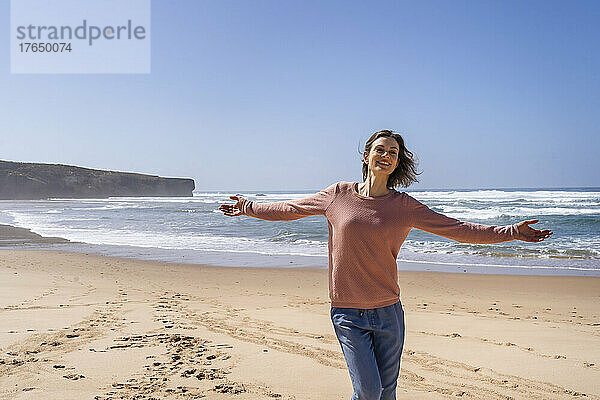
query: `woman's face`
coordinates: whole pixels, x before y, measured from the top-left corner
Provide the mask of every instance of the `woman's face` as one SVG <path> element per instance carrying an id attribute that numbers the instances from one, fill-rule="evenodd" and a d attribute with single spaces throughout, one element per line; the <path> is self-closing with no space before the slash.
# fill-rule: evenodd
<path id="1" fill-rule="evenodd" d="M 398 164 L 399 146 L 397 141 L 390 137 L 381 137 L 374 141 L 369 152 L 364 152 L 363 157 L 368 166 L 369 170 L 373 173 L 378 174 L 390 175 L 394 170 Z"/>

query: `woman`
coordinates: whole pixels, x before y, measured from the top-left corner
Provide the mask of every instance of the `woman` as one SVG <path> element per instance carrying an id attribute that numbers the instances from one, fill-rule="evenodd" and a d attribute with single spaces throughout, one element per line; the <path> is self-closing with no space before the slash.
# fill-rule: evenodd
<path id="1" fill-rule="evenodd" d="M 398 186 L 408 186 L 417 180 L 413 154 L 405 148 L 402 137 L 388 129 L 373 134 L 366 143 L 363 158 L 363 183 L 338 182 L 314 195 L 298 200 L 269 203 L 257 203 L 238 196 L 230 196 L 235 203 L 218 207 L 227 216 L 245 215 L 267 220 L 293 220 L 312 215 L 323 215 L 327 218 L 329 233 L 329 291 L 331 302 L 331 319 L 348 367 L 354 391 L 352 400 L 394 400 L 405 331 L 403 310 L 400 302 L 396 259 L 401 245 L 413 227 L 461 242 L 470 243 L 497 243 L 515 240 L 541 242 L 553 233 L 549 230 L 538 230 L 528 226 L 539 221 L 529 220 L 506 226 L 490 226 L 460 221 L 435 212 L 406 193 L 393 190 Z"/>

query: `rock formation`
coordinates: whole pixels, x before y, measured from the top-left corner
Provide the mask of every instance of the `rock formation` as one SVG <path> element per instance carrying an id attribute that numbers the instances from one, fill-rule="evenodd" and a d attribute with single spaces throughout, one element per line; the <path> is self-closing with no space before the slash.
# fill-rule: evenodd
<path id="1" fill-rule="evenodd" d="M 0 199 L 6 200 L 23 199 L 68 198 L 99 198 L 123 196 L 191 196 L 196 184 L 192 179 L 178 178 L 163 178 L 157 176 L 133 173 L 98 170 L 58 164 L 23 163 L 0 160 Z"/>

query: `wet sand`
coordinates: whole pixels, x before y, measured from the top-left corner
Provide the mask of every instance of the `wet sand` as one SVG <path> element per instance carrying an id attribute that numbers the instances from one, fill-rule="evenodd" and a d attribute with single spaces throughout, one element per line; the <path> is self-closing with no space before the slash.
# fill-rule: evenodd
<path id="1" fill-rule="evenodd" d="M 0 224 L 0 247 L 12 246 L 35 245 L 69 243 L 70 241 L 64 238 L 52 237 L 45 237 L 35 233 L 28 229 L 16 227 L 9 225 Z"/>
<path id="2" fill-rule="evenodd" d="M 346 366 L 330 322 L 326 270 L 310 269 L 227 268 L 131 260 L 65 252 L 2 249 L 0 253 L 0 399 L 349 399 L 352 391 Z M 600 278 L 455 274 L 427 272 L 401 272 L 399 278 L 406 315 L 407 335 L 398 387 L 398 399 L 600 399 Z"/>

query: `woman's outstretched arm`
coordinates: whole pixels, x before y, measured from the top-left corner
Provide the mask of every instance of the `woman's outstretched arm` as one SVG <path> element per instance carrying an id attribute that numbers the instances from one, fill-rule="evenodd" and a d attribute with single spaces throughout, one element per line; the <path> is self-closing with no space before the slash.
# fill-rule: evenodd
<path id="1" fill-rule="evenodd" d="M 520 240 L 530 242 L 541 242 L 554 233 L 549 229 L 539 230 L 528 226 L 531 224 L 538 223 L 537 219 L 528 220 L 506 226 L 488 225 L 479 224 L 461 221 L 436 212 L 408 195 L 411 220 L 411 226 L 424 231 L 435 234 L 464 243 L 484 244 L 499 243 L 514 240 Z"/>
<path id="2" fill-rule="evenodd" d="M 313 215 L 323 215 L 329 206 L 333 201 L 337 192 L 337 184 L 333 184 L 327 188 L 313 195 L 300 199 L 285 201 L 266 203 L 261 203 L 248 200 L 240 196 L 230 196 L 231 199 L 237 202 L 234 204 L 223 204 L 219 206 L 219 210 L 223 212 L 226 216 L 233 216 L 246 215 L 270 221 L 287 220 L 294 220 Z"/>

